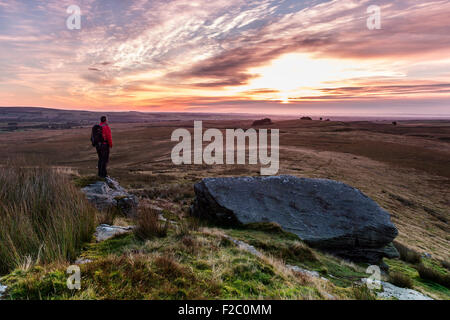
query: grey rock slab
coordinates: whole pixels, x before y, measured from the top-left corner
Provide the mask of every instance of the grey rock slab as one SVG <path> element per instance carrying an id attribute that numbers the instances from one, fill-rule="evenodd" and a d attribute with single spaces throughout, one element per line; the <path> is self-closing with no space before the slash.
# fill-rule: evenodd
<path id="1" fill-rule="evenodd" d="M 402 288 L 394 285 L 388 282 L 380 281 L 382 288 L 381 292 L 377 292 L 377 297 L 385 299 L 390 299 L 394 298 L 400 300 L 435 300 L 415 290 L 406 288 Z M 362 283 L 367 283 L 369 279 L 362 279 Z"/>
<path id="2" fill-rule="evenodd" d="M 132 217 L 136 216 L 139 202 L 137 197 L 129 193 L 122 187 L 121 187 L 117 181 L 108 177 L 103 181 L 98 181 L 81 189 L 85 194 L 87 199 L 99 210 L 108 210 L 113 208 L 117 208 L 121 212 L 128 217 Z"/>
<path id="3" fill-rule="evenodd" d="M 96 231 L 94 235 L 96 239 L 97 243 L 114 237 L 122 234 L 131 232 L 131 231 L 135 228 L 131 226 L 129 227 L 113 226 L 105 224 L 100 224 L 96 229 Z"/>
<path id="4" fill-rule="evenodd" d="M 397 235 L 398 231 L 391 221 L 389 213 L 383 209 L 374 201 L 355 188 L 334 180 L 301 178 L 287 175 L 266 177 L 235 177 L 205 178 L 194 186 L 196 198 L 192 207 L 192 213 L 199 217 L 215 221 L 220 224 L 235 225 L 262 222 L 277 222 L 284 230 L 294 233 L 302 240 L 312 246 L 355 261 L 361 261 L 373 263 L 380 263 L 382 258 L 386 256 L 393 258 L 399 254 L 389 245 Z"/>
<path id="5" fill-rule="evenodd" d="M 411 289 L 404 288 L 398 287 L 392 284 L 387 282 L 381 281 L 381 284 L 383 288 L 383 292 L 377 293 L 378 297 L 385 298 L 396 298 L 400 300 L 433 300 L 432 298 L 425 295 L 415 290 Z"/>

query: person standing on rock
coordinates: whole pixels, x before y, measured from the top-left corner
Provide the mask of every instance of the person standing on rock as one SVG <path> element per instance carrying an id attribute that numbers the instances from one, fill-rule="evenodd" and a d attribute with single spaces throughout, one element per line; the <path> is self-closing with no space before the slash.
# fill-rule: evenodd
<path id="1" fill-rule="evenodd" d="M 92 128 L 91 140 L 92 144 L 96 148 L 98 156 L 98 176 L 104 178 L 107 176 L 107 165 L 109 161 L 109 154 L 112 147 L 112 139 L 111 130 L 107 122 L 107 117 L 102 115 L 100 124 L 96 125 Z"/>

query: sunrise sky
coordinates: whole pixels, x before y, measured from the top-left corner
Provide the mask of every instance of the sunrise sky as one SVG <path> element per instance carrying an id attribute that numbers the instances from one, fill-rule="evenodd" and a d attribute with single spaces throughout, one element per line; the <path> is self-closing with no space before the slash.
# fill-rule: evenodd
<path id="1" fill-rule="evenodd" d="M 221 112 L 243 112 L 247 113 L 331 115 L 417 115 L 450 116 L 450 1 L 396 1 L 374 0 L 369 1 L 233 0 L 135 0 L 86 0 L 24 1 L 0 0 L 0 106 L 37 106 L 70 109 L 110 110 Z M 81 30 L 69 30 L 66 26 L 67 8 L 74 4 L 81 8 Z M 366 22 L 369 16 L 367 9 L 371 4 L 381 7 L 381 30 L 368 30 Z"/>

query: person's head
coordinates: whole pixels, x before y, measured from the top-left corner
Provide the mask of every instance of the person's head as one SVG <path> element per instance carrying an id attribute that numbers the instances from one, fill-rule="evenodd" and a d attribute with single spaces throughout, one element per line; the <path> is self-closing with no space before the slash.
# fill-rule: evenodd
<path id="1" fill-rule="evenodd" d="M 106 116 L 102 116 L 101 118 L 101 122 L 106 122 L 107 121 L 107 117 Z"/>

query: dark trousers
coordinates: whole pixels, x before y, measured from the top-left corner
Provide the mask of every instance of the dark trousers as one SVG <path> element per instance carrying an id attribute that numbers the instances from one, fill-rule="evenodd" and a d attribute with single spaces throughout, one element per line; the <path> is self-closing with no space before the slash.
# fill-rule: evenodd
<path id="1" fill-rule="evenodd" d="M 109 145 L 107 144 L 102 144 L 98 146 L 97 145 L 98 163 L 98 176 L 101 177 L 105 178 L 107 175 L 107 166 L 109 159 Z"/>

